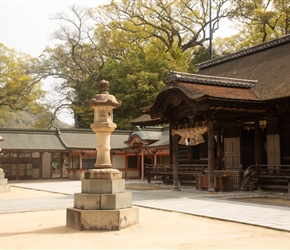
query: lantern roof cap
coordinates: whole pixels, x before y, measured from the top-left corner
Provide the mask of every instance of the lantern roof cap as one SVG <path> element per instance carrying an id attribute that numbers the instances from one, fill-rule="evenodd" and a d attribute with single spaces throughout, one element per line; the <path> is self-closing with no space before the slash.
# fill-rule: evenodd
<path id="1" fill-rule="evenodd" d="M 98 83 L 99 88 L 99 94 L 94 95 L 88 104 L 89 105 L 87 106 L 92 108 L 98 106 L 110 106 L 114 108 L 120 107 L 122 103 L 119 101 L 117 101 L 114 95 L 109 94 L 109 82 L 104 80 L 103 80 Z"/>

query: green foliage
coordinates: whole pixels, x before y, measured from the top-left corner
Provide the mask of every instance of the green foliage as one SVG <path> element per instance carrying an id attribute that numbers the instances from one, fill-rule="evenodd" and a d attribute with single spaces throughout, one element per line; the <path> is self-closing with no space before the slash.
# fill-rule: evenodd
<path id="1" fill-rule="evenodd" d="M 90 128 L 90 124 L 93 123 L 94 117 L 94 113 L 93 109 L 86 107 L 86 105 L 73 105 L 71 106 L 74 111 L 75 115 L 76 118 L 77 116 L 77 123 L 78 123 L 80 128 Z"/>
<path id="2" fill-rule="evenodd" d="M 203 46 L 196 48 L 192 55 L 192 60 L 189 67 L 189 72 L 194 73 L 196 72 L 195 64 L 196 66 L 196 64 L 210 60 L 210 50 L 209 46 Z M 215 50 L 212 50 L 212 57 L 213 59 L 217 57 L 217 54 Z"/>
<path id="3" fill-rule="evenodd" d="M 39 106 L 36 101 L 43 97 L 44 93 L 40 87 L 41 87 L 38 75 L 34 74 L 33 69 L 36 60 L 25 54 L 19 53 L 0 44 L 0 107 L 5 106 L 13 110 L 21 110 L 29 108 L 37 113 Z"/>
<path id="4" fill-rule="evenodd" d="M 123 106 L 115 111 L 115 121 L 120 128 L 130 128 L 130 121 L 142 114 L 140 108 L 150 105 L 161 88 L 165 86 L 166 77 L 170 70 L 181 71 L 188 71 L 193 55 L 194 48 L 201 46 L 209 40 L 207 29 L 208 25 L 209 2 L 205 0 L 192 1 L 194 0 L 165 2 L 161 0 L 148 1 L 140 0 L 132 1 L 124 0 L 120 2 L 111 1 L 111 4 L 91 10 L 84 9 L 73 6 L 71 10 L 72 16 L 60 13 L 55 16 L 62 23 L 61 28 L 54 33 L 54 38 L 59 39 L 60 43 L 53 48 L 47 48 L 42 55 L 40 69 L 46 77 L 51 76 L 62 80 L 56 91 L 65 98 L 60 100 L 55 108 L 54 114 L 64 107 L 73 110 L 75 121 L 75 127 L 83 127 L 87 128 L 92 121 L 93 111 L 86 108 L 86 104 L 97 91 L 96 83 L 103 79 L 110 81 L 110 92 L 123 102 Z M 225 17 L 229 13 L 224 6 L 226 1 L 222 0 L 213 1 L 214 10 L 213 17 L 213 31 L 215 30 L 220 19 Z M 92 34 L 91 16 L 97 23 Z"/>
<path id="5" fill-rule="evenodd" d="M 247 39 L 245 39 L 245 35 L 244 35 L 241 33 L 227 37 L 223 38 L 217 37 L 214 42 L 213 45 L 217 57 L 224 56 L 228 55 L 236 51 L 248 48 L 250 45 L 250 41 Z"/>
<path id="6" fill-rule="evenodd" d="M 209 41 L 209 32 L 205 32 L 209 27 L 209 10 L 210 6 L 208 0 L 196 0 L 174 1 L 153 0 L 149 1 L 145 0 L 123 0 L 121 1 L 112 1 L 111 4 L 105 5 L 96 9 L 95 20 L 104 26 L 114 31 L 118 31 L 123 30 L 127 33 L 140 34 L 140 38 L 144 41 L 149 42 L 156 39 L 164 45 L 169 50 L 176 47 L 183 51 L 192 50 L 195 46 L 200 46 Z M 231 6 L 227 6 L 227 0 L 216 0 L 211 2 L 212 12 L 212 33 L 218 28 L 219 21 L 229 15 L 233 11 Z"/>
<path id="7" fill-rule="evenodd" d="M 110 83 L 110 93 L 116 96 L 117 100 L 122 101 L 122 106 L 114 111 L 114 121 L 118 124 L 118 128 L 123 129 L 132 129 L 130 121 L 143 114 L 140 109 L 151 104 L 157 94 L 165 85 L 167 75 L 170 70 L 186 71 L 188 66 L 188 59 L 185 52 L 184 54 L 179 48 L 172 49 L 168 51 L 157 39 L 154 44 L 146 44 L 144 47 L 132 45 L 134 49 L 122 53 L 122 59 L 118 60 L 111 57 L 107 60 L 101 72 L 101 77 L 109 81 Z"/>
<path id="8" fill-rule="evenodd" d="M 98 45 L 92 42 L 93 40 L 90 36 L 92 32 L 88 28 L 87 23 L 89 18 L 89 14 L 88 10 L 79 8 L 73 6 L 72 9 L 73 16 L 71 17 L 61 13 L 57 14 L 56 19 L 63 23 L 60 29 L 54 33 L 54 37 L 61 41 L 53 48 L 47 48 L 42 55 L 40 69 L 45 77 L 49 77 L 50 76 L 60 80 L 61 80 L 54 90 L 64 98 L 59 100 L 57 105 L 54 109 L 54 114 L 64 108 L 68 108 L 72 110 L 74 114 L 75 123 L 75 127 L 80 128 L 86 128 L 90 125 L 88 120 L 91 116 L 91 114 L 85 106 L 92 96 L 95 91 L 100 71 L 103 64 L 103 60 L 101 52 L 98 47 Z"/>
<path id="9" fill-rule="evenodd" d="M 208 46 L 209 38 L 209 1 L 203 0 L 170 1 L 156 0 L 148 1 L 144 0 L 124 0 L 120 1 L 114 1 L 104 6 L 91 10 L 72 8 L 73 18 L 63 14 L 58 14 L 57 19 L 62 22 L 61 29 L 53 34 L 61 42 L 53 48 L 47 48 L 44 52 L 41 59 L 42 63 L 40 70 L 45 77 L 51 76 L 62 80 L 56 91 L 64 97 L 56 106 L 54 114 L 62 108 L 69 108 L 73 111 L 75 120 L 75 127 L 88 128 L 93 119 L 93 110 L 86 108 L 86 104 L 97 91 L 97 84 L 100 80 L 104 79 L 110 82 L 110 93 L 116 96 L 117 100 L 122 101 L 122 106 L 114 111 L 114 120 L 120 129 L 131 129 L 130 121 L 143 114 L 140 109 L 151 104 L 159 91 L 165 86 L 167 74 L 171 70 L 187 72 L 196 72 L 195 64 L 209 60 L 209 50 Z M 263 42 L 289 32 L 289 1 L 259 0 L 249 1 L 239 0 L 230 2 L 226 0 L 212 1 L 212 33 L 216 30 L 221 19 L 228 16 L 239 22 L 240 33 L 224 39 L 218 38 L 214 41 L 213 58 L 218 56 L 227 55 L 237 50 Z M 50 119 L 49 113 L 44 119 Z M 94 19 L 94 24 L 90 23 Z"/>
<path id="10" fill-rule="evenodd" d="M 232 14 L 232 19 L 238 21 L 236 26 L 238 27 L 240 31 L 238 35 L 229 39 L 233 39 L 241 41 L 240 46 L 235 46 L 241 48 L 250 47 L 282 36 L 287 34 L 290 30 L 290 0 L 264 0 L 242 1 L 241 0 L 237 3 L 242 3 L 237 12 L 233 16 Z"/>

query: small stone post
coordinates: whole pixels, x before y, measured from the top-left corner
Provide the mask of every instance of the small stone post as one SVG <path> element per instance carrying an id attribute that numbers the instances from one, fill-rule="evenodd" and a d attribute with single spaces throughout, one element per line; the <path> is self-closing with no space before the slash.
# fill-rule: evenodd
<path id="1" fill-rule="evenodd" d="M 10 192 L 10 185 L 8 185 L 8 179 L 3 177 L 6 175 L 5 174 L 3 169 L 1 167 L 0 169 L 0 193 L 5 192 Z"/>
<path id="2" fill-rule="evenodd" d="M 4 171 L 1 167 L 0 169 L 0 193 L 3 192 L 10 192 L 10 185 L 8 185 L 8 179 L 3 177 L 5 177 L 5 175 Z M 2 136 L 0 136 L 0 142 L 4 140 Z M 0 153 L 2 152 L 2 148 L 0 146 Z"/>
<path id="3" fill-rule="evenodd" d="M 113 122 L 113 109 L 121 106 L 121 103 L 117 101 L 115 97 L 108 93 L 109 83 L 103 80 L 99 84 L 99 93 L 92 98 L 88 106 L 94 109 L 94 121 L 91 125 L 92 130 L 96 133 L 97 143 L 97 157 L 95 165 L 95 169 L 91 169 L 85 172 L 82 182 L 82 193 L 74 193 L 74 208 L 67 208 L 67 226 L 79 230 L 119 230 L 139 223 L 139 208 L 132 208 L 132 194 L 125 192 L 125 181 L 122 177 L 122 172 L 112 168 L 110 153 L 110 137 L 117 125 Z"/>

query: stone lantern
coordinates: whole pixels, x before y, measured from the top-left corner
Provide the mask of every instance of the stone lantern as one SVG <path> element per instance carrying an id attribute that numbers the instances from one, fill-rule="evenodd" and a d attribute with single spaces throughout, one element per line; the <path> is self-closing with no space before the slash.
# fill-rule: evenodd
<path id="1" fill-rule="evenodd" d="M 99 93 L 94 96 L 89 103 L 88 106 L 94 109 L 94 122 L 90 126 L 92 130 L 96 133 L 97 139 L 97 157 L 95 165 L 95 168 L 100 169 L 108 168 L 112 168 L 110 156 L 110 138 L 111 134 L 117 126 L 113 121 L 113 109 L 120 107 L 121 103 L 116 100 L 115 96 L 109 94 L 108 90 L 109 88 L 109 84 L 106 80 L 99 81 Z"/>
<path id="2" fill-rule="evenodd" d="M 93 168 L 84 173 L 84 179 L 82 179 L 82 193 L 74 193 L 74 208 L 67 208 L 67 226 L 79 230 L 119 230 L 139 223 L 139 209 L 132 207 L 132 194 L 125 191 L 125 181 L 122 177 L 122 172 L 112 168 L 110 156 L 110 136 L 117 126 L 113 121 L 113 109 L 121 106 L 121 103 L 117 101 L 115 97 L 108 93 L 109 83 L 103 80 L 99 84 L 99 93 L 94 96 L 89 103 L 88 106 L 94 109 L 94 121 L 90 126 L 97 136 L 97 157 L 94 170 Z"/>

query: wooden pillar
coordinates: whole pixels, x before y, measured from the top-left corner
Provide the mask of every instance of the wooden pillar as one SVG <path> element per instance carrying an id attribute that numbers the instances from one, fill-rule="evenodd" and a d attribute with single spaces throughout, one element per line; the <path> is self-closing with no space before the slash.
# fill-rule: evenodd
<path id="1" fill-rule="evenodd" d="M 257 167 L 257 172 L 258 178 L 260 175 L 260 167 L 261 161 L 260 144 L 260 127 L 259 120 L 257 117 L 255 120 L 255 164 Z M 258 189 L 261 189 L 260 184 L 260 179 L 258 182 Z"/>
<path id="2" fill-rule="evenodd" d="M 215 192 L 214 183 L 214 132 L 213 121 L 209 121 L 208 126 L 208 180 L 209 186 L 208 191 L 211 192 Z"/>
<path id="3" fill-rule="evenodd" d="M 63 154 L 65 153 L 61 152 L 60 155 L 60 178 L 63 178 L 63 161 L 64 159 Z"/>
<path id="4" fill-rule="evenodd" d="M 84 155 L 84 153 L 81 153 L 79 157 L 80 163 L 79 167 L 81 172 L 82 169 L 82 159 Z"/>
<path id="5" fill-rule="evenodd" d="M 40 153 L 40 160 L 39 175 L 39 179 L 42 179 L 43 166 L 43 162 L 44 152 L 40 152 L 39 155 Z"/>
<path id="6" fill-rule="evenodd" d="M 173 138 L 173 184 L 172 191 L 180 191 L 179 183 L 178 170 L 178 135 L 174 135 Z"/>
<path id="7" fill-rule="evenodd" d="M 19 154 L 20 154 L 18 151 L 17 156 L 17 167 L 16 165 L 17 169 L 16 167 L 16 173 L 14 174 L 16 174 L 15 178 L 17 179 L 15 180 L 19 180 L 19 163 L 20 159 L 19 161 Z"/>
<path id="8" fill-rule="evenodd" d="M 144 168 L 144 151 L 145 150 L 141 149 L 141 180 L 144 180 L 144 171 L 145 173 Z"/>
<path id="9" fill-rule="evenodd" d="M 152 164 L 157 165 L 157 151 L 154 151 L 154 163 Z"/>
<path id="10" fill-rule="evenodd" d="M 259 166 L 261 164 L 261 160 L 260 145 L 260 130 L 259 119 L 256 118 L 255 121 L 255 165 Z"/>
<path id="11" fill-rule="evenodd" d="M 222 159 L 223 157 L 222 152 L 222 148 L 221 133 L 221 129 L 219 126 L 217 133 L 217 167 L 220 171 L 222 168 Z"/>

